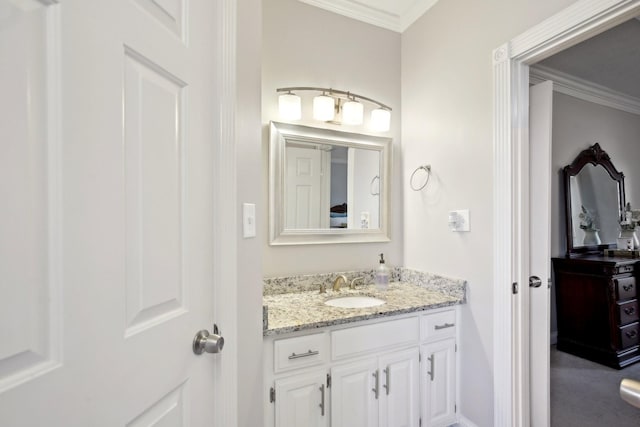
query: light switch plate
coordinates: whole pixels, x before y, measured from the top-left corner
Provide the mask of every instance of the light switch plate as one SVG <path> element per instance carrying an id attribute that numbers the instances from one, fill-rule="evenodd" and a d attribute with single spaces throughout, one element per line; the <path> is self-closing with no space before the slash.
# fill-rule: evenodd
<path id="1" fill-rule="evenodd" d="M 249 203 L 243 203 L 243 238 L 249 238 L 256 236 L 256 208 L 255 204 Z"/>
<path id="2" fill-rule="evenodd" d="M 451 231 L 456 232 L 466 232 L 470 231 L 469 214 L 469 210 L 467 209 L 460 210 L 450 211 L 448 215 L 448 224 Z"/>

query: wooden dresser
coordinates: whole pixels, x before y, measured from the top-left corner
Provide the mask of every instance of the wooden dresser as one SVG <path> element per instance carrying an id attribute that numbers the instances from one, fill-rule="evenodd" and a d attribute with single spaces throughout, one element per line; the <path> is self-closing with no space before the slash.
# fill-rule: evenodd
<path id="1" fill-rule="evenodd" d="M 552 258 L 556 297 L 558 332 L 558 349 L 614 368 L 620 369 L 640 360 L 640 336 L 637 278 L 640 273 L 639 259 L 605 257 L 600 255 L 573 255 L 566 258 Z"/>

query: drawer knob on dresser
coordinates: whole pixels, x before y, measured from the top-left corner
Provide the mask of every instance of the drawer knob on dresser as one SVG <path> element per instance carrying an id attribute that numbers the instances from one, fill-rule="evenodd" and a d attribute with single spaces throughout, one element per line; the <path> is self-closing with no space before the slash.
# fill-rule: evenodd
<path id="1" fill-rule="evenodd" d="M 628 284 L 630 285 L 623 285 L 623 288 L 625 292 L 626 292 L 630 291 L 633 287 L 633 284 Z"/>
<path id="2" fill-rule="evenodd" d="M 633 338 L 637 335 L 637 331 L 636 330 L 633 330 L 625 332 L 625 335 L 629 338 Z"/>
<path id="3" fill-rule="evenodd" d="M 635 308 L 633 307 L 628 307 L 624 309 L 625 314 L 627 315 L 631 315 L 635 313 Z"/>

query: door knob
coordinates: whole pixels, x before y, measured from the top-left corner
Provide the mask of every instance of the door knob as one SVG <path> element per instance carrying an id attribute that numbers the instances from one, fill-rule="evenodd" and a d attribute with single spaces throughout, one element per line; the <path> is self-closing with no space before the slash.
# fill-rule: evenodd
<path id="1" fill-rule="evenodd" d="M 530 276 L 529 281 L 530 288 L 531 287 L 537 288 L 541 286 L 542 282 L 540 278 L 536 276 Z"/>
<path id="2" fill-rule="evenodd" d="M 212 353 L 218 353 L 222 351 L 224 344 L 224 338 L 219 335 L 219 331 L 217 325 L 214 324 L 213 330 L 215 333 L 211 333 L 207 330 L 202 330 L 197 333 L 194 338 L 193 343 L 193 352 L 198 355 L 202 354 L 203 352 Z"/>

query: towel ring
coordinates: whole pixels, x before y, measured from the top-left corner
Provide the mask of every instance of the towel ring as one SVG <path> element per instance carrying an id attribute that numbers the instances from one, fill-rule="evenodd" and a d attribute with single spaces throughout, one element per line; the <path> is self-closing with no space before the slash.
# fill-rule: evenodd
<path id="1" fill-rule="evenodd" d="M 379 184 L 380 177 L 377 175 L 373 177 L 370 183 L 370 191 L 371 195 L 375 196 L 379 196 L 380 195 Z M 378 191 L 376 192 L 374 188 L 374 184 L 377 179 L 378 181 Z"/>
<path id="2" fill-rule="evenodd" d="M 430 179 L 431 173 L 431 166 L 429 165 L 421 165 L 415 169 L 411 175 L 410 180 L 410 185 L 411 189 L 415 191 L 419 191 L 423 189 L 428 183 Z M 417 188 L 414 184 L 414 178 L 416 174 L 419 170 L 423 170 L 427 173 L 427 177 L 423 184 Z"/>

